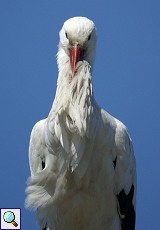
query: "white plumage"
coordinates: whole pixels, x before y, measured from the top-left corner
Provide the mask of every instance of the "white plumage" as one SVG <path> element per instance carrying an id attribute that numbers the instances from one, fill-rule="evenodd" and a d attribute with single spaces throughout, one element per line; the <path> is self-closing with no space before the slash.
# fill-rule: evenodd
<path id="1" fill-rule="evenodd" d="M 90 20 L 84 17 L 76 17 L 70 19 L 65 22 L 60 32 L 60 40 L 57 58 L 59 73 L 56 94 L 51 110 L 47 118 L 38 122 L 32 130 L 29 151 L 29 157 L 31 176 L 28 180 L 26 206 L 31 207 L 37 210 L 37 218 L 42 229 L 53 230 L 135 230 L 135 224 L 136 181 L 136 169 L 132 143 L 125 126 L 119 121 L 98 106 L 94 98 L 91 77 L 95 53 L 96 41 L 96 32 L 94 23 Z"/>

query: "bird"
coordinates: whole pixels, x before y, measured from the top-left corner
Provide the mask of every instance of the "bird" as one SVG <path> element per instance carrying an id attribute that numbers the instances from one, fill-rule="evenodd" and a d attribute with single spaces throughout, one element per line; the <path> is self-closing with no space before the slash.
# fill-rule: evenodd
<path id="1" fill-rule="evenodd" d="M 96 28 L 94 22 L 86 17 L 79 16 L 73 17 L 65 21 L 59 33 L 60 37 L 57 56 L 58 74 L 57 87 L 53 104 L 47 118 L 39 121 L 34 125 L 31 134 L 29 148 L 29 160 L 31 175 L 27 181 L 25 207 L 35 210 L 37 220 L 42 230 L 134 230 L 136 219 L 136 162 L 132 142 L 127 128 L 123 123 L 99 106 L 94 97 L 92 80 L 93 68 L 95 58 L 96 44 Z"/>

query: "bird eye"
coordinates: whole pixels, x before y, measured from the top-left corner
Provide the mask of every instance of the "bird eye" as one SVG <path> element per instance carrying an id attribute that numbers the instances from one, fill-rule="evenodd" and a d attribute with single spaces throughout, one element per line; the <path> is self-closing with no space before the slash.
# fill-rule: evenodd
<path id="1" fill-rule="evenodd" d="M 66 31 L 65 36 L 66 34 L 66 38 L 68 38 L 68 35 Z"/>
<path id="2" fill-rule="evenodd" d="M 91 37 L 91 33 L 88 38 L 89 41 Z"/>

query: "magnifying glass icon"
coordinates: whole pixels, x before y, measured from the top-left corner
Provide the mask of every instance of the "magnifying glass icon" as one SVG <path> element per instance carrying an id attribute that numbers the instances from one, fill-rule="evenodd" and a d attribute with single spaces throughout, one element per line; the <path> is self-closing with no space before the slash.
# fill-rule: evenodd
<path id="1" fill-rule="evenodd" d="M 13 212 L 12 211 L 8 211 L 4 213 L 3 218 L 5 222 L 13 224 L 16 228 L 18 225 L 15 220 L 15 216 Z"/>

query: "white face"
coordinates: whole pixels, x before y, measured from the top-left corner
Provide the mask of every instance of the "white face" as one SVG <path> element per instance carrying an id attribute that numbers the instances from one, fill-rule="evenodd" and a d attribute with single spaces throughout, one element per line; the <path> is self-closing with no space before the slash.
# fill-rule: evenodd
<path id="1" fill-rule="evenodd" d="M 96 44 L 96 35 L 95 26 L 93 22 L 87 18 L 83 17 L 75 17 L 66 21 L 63 26 L 60 32 L 60 48 L 64 49 L 65 52 L 68 56 L 70 48 L 76 45 L 80 46 L 83 51 L 84 51 L 84 55 L 83 58 L 91 64 L 92 64 L 95 54 L 94 56 Z"/>

